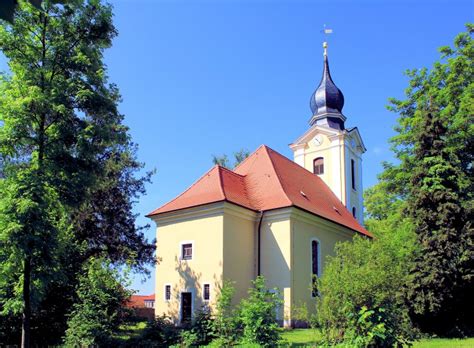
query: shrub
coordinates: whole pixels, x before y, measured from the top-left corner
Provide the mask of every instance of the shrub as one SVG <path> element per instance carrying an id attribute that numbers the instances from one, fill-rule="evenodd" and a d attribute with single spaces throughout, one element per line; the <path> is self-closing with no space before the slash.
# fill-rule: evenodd
<path id="1" fill-rule="evenodd" d="M 184 348 L 195 346 L 200 346 L 198 335 L 194 331 L 190 330 L 183 330 L 180 335 L 181 341 L 181 347 L 186 347 Z"/>
<path id="2" fill-rule="evenodd" d="M 127 342 L 126 346 L 131 347 L 166 347 L 171 345 L 176 344 L 180 341 L 179 329 L 175 327 L 175 326 L 171 319 L 164 315 L 156 317 L 154 320 L 148 322 L 147 325 L 140 336 L 132 339 Z"/>
<path id="3" fill-rule="evenodd" d="M 192 323 L 190 331 L 196 335 L 195 344 L 200 345 L 207 345 L 214 337 L 214 320 L 212 319 L 210 309 L 207 307 L 203 307 L 199 310 L 195 311 L 195 318 Z"/>
<path id="4" fill-rule="evenodd" d="M 124 288 L 122 284 L 124 280 L 119 274 L 118 270 L 112 268 L 108 262 L 102 259 L 95 259 L 93 258 L 83 266 L 84 274 L 79 277 L 79 285 L 77 290 L 78 302 L 74 304 L 72 313 L 68 321 L 68 328 L 66 332 L 65 342 L 66 346 L 82 347 L 93 346 L 106 346 L 111 344 L 112 336 L 114 332 L 118 331 L 118 327 L 121 322 L 122 318 L 123 303 L 128 299 L 131 293 Z"/>
<path id="5" fill-rule="evenodd" d="M 280 329 L 276 319 L 277 309 L 283 302 L 277 289 L 273 292 L 265 287 L 265 279 L 260 275 L 253 283 L 254 287 L 249 289 L 248 298 L 242 300 L 240 305 L 239 318 L 243 327 L 243 343 L 255 344 L 259 344 L 263 346 L 275 346 L 280 340 Z"/>
<path id="6" fill-rule="evenodd" d="M 349 342 L 356 347 L 403 347 L 409 345 L 410 341 L 397 333 L 394 329 L 393 320 L 393 313 L 390 313 L 383 308 L 378 308 L 371 310 L 364 306 L 360 310 L 356 315 L 351 315 L 349 318 L 349 327 L 351 328 L 344 333 L 344 341 Z"/>
<path id="7" fill-rule="evenodd" d="M 338 244 L 336 248 L 336 256 L 328 259 L 324 274 L 318 281 L 318 290 L 321 297 L 318 301 L 317 309 L 318 321 L 322 328 L 326 343 L 331 344 L 341 342 L 354 346 L 376 346 L 381 347 L 406 342 L 414 338 L 414 334 L 403 296 L 403 289 L 408 273 L 410 259 L 414 249 L 414 235 L 408 225 L 398 224 L 396 232 L 386 232 L 382 228 L 376 239 L 371 240 L 355 237 L 353 241 Z M 392 231 L 392 226 L 386 225 L 387 231 Z"/>
<path id="8" fill-rule="evenodd" d="M 231 345 L 237 341 L 239 336 L 239 325 L 236 311 L 232 305 L 232 300 L 235 290 L 231 281 L 225 280 L 216 301 L 216 312 L 214 316 L 213 329 L 214 334 L 217 339 L 215 342 L 220 346 L 226 346 Z"/>

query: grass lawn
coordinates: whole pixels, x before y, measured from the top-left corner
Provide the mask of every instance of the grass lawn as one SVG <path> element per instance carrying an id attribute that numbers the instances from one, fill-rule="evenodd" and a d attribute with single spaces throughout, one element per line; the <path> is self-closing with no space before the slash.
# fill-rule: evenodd
<path id="1" fill-rule="evenodd" d="M 308 329 L 295 329 L 291 330 L 284 330 L 282 334 L 283 340 L 287 342 L 289 347 L 316 347 L 316 343 L 320 338 L 320 333 L 318 330 Z M 474 348 L 474 338 L 460 339 L 444 339 L 439 338 L 435 339 L 423 339 L 414 343 L 412 348 Z M 126 342 L 130 339 L 138 337 L 146 326 L 146 322 L 138 322 L 136 323 L 129 323 L 120 327 L 120 333 L 114 337 L 120 341 Z M 244 347 L 243 345 L 238 347 Z"/>
<path id="2" fill-rule="evenodd" d="M 282 335 L 283 339 L 285 340 L 294 347 L 303 346 L 310 346 L 316 342 L 320 336 L 318 330 L 306 329 L 295 329 L 291 330 L 285 330 Z M 468 338 L 466 339 L 425 339 L 418 341 L 413 344 L 413 348 L 474 348 L 474 338 Z"/>
<path id="3" fill-rule="evenodd" d="M 291 330 L 284 330 L 282 334 L 282 338 L 293 346 L 305 345 L 309 345 L 313 344 L 320 338 L 320 334 L 318 330 L 308 329 L 295 329 Z"/>
<path id="4" fill-rule="evenodd" d="M 120 326 L 120 328 L 119 333 L 114 337 L 117 339 L 122 341 L 126 341 L 130 339 L 138 337 L 142 332 L 145 327 L 146 327 L 147 323 L 146 321 L 139 321 L 141 322 L 132 323 L 128 323 Z"/>
<path id="5" fill-rule="evenodd" d="M 465 339 L 424 339 L 417 342 L 412 346 L 415 348 L 442 348 L 446 347 L 453 348 L 466 348 L 470 347 L 470 348 L 474 347 L 474 338 L 467 338 Z"/>

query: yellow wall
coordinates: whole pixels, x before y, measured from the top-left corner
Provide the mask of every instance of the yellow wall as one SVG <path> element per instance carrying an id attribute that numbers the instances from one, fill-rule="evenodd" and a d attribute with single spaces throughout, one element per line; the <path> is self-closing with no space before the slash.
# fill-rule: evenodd
<path id="1" fill-rule="evenodd" d="M 155 315 L 167 314 L 178 321 L 180 313 L 180 292 L 184 291 L 193 292 L 193 310 L 199 309 L 204 303 L 202 299 L 202 288 L 204 283 L 211 283 L 211 296 L 210 307 L 214 309 L 214 302 L 224 279 L 232 280 L 236 289 L 234 303 L 238 303 L 246 294 L 257 274 L 257 229 L 259 214 L 229 203 L 219 203 L 167 214 L 154 219 L 157 224 L 157 255 L 160 260 L 156 268 L 156 292 Z M 302 303 L 306 304 L 308 309 L 314 310 L 315 299 L 311 297 L 311 239 L 316 238 L 320 243 L 320 268 L 323 273 L 326 256 L 334 254 L 335 243 L 352 239 L 353 232 L 343 227 L 303 211 L 297 208 L 292 207 L 265 212 L 261 227 L 261 274 L 265 277 L 268 288 L 278 288 L 285 303 L 279 309 L 277 318 L 287 325 L 291 324 L 293 310 Z M 193 241 L 193 260 L 180 260 L 181 252 L 179 244 L 184 241 Z M 172 285 L 172 299 L 168 302 L 164 300 L 164 284 Z"/>
<path id="2" fill-rule="evenodd" d="M 290 310 L 289 305 L 291 302 L 291 266 L 292 262 L 291 245 L 291 234 L 290 221 L 287 208 L 281 211 L 266 212 L 262 221 L 261 234 L 261 275 L 265 276 L 267 288 L 278 288 L 282 295 L 285 304 L 278 310 L 278 320 L 284 320 L 288 311 Z"/>
<path id="3" fill-rule="evenodd" d="M 292 304 L 294 307 L 299 306 L 304 303 L 310 312 L 314 313 L 316 300 L 312 297 L 311 287 L 312 275 L 312 254 L 311 243 L 312 239 L 318 240 L 320 245 L 319 266 L 320 276 L 324 273 L 327 255 L 334 255 L 334 250 L 336 243 L 351 240 L 355 233 L 348 229 L 307 213 L 296 209 L 291 219 L 291 227 L 293 235 L 293 252 L 295 256 L 292 267 L 293 281 L 293 289 Z"/>
<path id="4" fill-rule="evenodd" d="M 179 213 L 165 218 L 154 219 L 157 223 L 157 255 L 160 261 L 156 267 L 155 315 L 167 314 L 176 320 L 179 318 L 180 296 L 181 291 L 188 291 L 193 293 L 193 311 L 203 306 L 202 293 L 202 287 L 204 283 L 211 283 L 211 301 L 216 298 L 217 289 L 221 286 L 223 262 L 223 216 L 222 212 L 203 211 L 200 215 L 191 215 L 179 221 Z M 181 241 L 193 241 L 193 260 L 180 260 L 181 253 L 180 246 Z M 172 293 L 170 302 L 164 301 L 164 290 L 165 284 L 171 284 Z"/>
<path id="5" fill-rule="evenodd" d="M 249 210 L 224 202 L 167 214 L 154 219 L 157 224 L 157 255 L 160 260 L 156 268 L 156 294 L 155 311 L 156 315 L 166 314 L 178 321 L 179 317 L 180 295 L 181 291 L 193 292 L 193 310 L 197 310 L 204 304 L 214 308 L 216 298 L 221 288 L 223 279 L 228 279 L 235 282 L 234 286 L 236 290 L 234 302 L 239 302 L 242 297 L 246 296 L 252 281 L 255 277 L 255 234 L 257 214 Z M 180 260 L 181 252 L 180 246 L 183 241 L 193 241 L 193 260 Z M 202 287 L 205 283 L 210 283 L 211 300 L 207 303 L 203 301 Z M 172 301 L 164 301 L 164 288 L 166 284 L 170 284 L 172 288 Z"/>
<path id="6" fill-rule="evenodd" d="M 236 214 L 235 207 L 233 213 L 227 209 L 224 218 L 224 256 L 223 279 L 234 281 L 235 292 L 234 301 L 235 305 L 241 298 L 246 296 L 252 280 L 256 278 L 256 218 L 257 214 L 248 215 Z"/>
<path id="7" fill-rule="evenodd" d="M 352 213 L 352 208 L 356 207 L 356 218 L 362 225 L 363 221 L 362 177 L 362 160 L 361 155 L 365 151 L 356 133 L 352 134 L 345 131 L 322 129 L 325 127 L 312 127 L 299 141 L 298 143 L 290 145 L 294 153 L 294 161 L 309 171 L 313 172 L 313 160 L 319 157 L 324 157 L 324 174 L 318 175 L 330 188 L 337 197 L 341 200 L 348 210 Z M 352 189 L 351 172 L 351 159 L 355 160 L 355 168 L 356 190 Z M 316 135 L 323 141 L 319 146 L 314 141 Z"/>

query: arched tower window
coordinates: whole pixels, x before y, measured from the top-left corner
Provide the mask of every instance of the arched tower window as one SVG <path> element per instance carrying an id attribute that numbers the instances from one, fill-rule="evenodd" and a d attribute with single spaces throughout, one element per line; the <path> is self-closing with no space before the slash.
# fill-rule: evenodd
<path id="1" fill-rule="evenodd" d="M 312 266 L 312 297 L 316 297 L 317 295 L 317 290 L 315 286 L 316 284 L 316 277 L 319 276 L 320 267 L 319 263 L 320 253 L 320 248 L 319 243 L 318 241 L 313 239 L 311 242 Z"/>
<path id="2" fill-rule="evenodd" d="M 324 159 L 323 157 L 319 157 L 315 159 L 313 163 L 313 173 L 319 175 L 324 174 Z"/>
<path id="3" fill-rule="evenodd" d="M 356 217 L 356 209 L 354 206 L 352 209 L 352 214 L 355 219 Z"/>

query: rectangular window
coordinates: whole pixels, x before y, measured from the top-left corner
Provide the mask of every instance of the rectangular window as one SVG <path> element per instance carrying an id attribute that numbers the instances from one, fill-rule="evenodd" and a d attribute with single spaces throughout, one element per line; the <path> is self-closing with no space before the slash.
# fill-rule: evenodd
<path id="1" fill-rule="evenodd" d="M 203 298 L 205 301 L 209 301 L 210 299 L 210 284 L 204 284 L 203 291 Z"/>
<path id="2" fill-rule="evenodd" d="M 352 189 L 356 190 L 355 181 L 355 162 L 352 158 L 351 160 L 351 175 L 352 185 Z"/>
<path id="3" fill-rule="evenodd" d="M 188 244 L 182 244 L 182 260 L 191 260 L 192 258 L 192 244 L 190 243 L 186 243 Z"/>
<path id="4" fill-rule="evenodd" d="M 166 285 L 165 288 L 165 300 L 168 301 L 171 299 L 171 285 Z"/>

